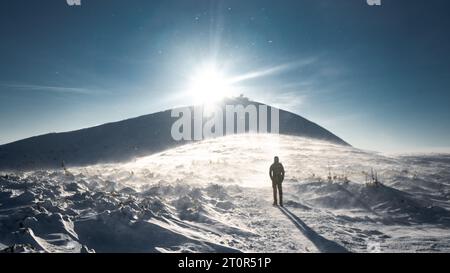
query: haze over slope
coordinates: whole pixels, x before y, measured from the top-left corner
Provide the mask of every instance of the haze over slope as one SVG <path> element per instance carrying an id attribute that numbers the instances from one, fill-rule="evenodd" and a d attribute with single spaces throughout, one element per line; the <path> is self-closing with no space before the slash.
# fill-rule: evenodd
<path id="1" fill-rule="evenodd" d="M 372 246 L 383 251 L 450 251 L 450 184 L 449 155 L 388 157 L 329 142 L 292 136 L 250 134 L 221 137 L 182 146 L 125 163 L 105 164 L 68 169 L 72 173 L 65 175 L 62 170 L 52 171 L 17 172 L 0 177 L 0 248 L 9 246 L 8 251 L 27 251 L 70 252 L 88 251 L 105 252 L 125 251 L 136 252 L 170 251 L 197 252 L 231 251 L 258 252 L 319 252 L 370 251 Z M 285 195 L 285 210 L 271 206 L 271 184 L 268 177 L 268 168 L 276 152 L 286 168 Z M 377 170 L 383 185 L 376 186 L 366 185 L 363 171 Z M 351 182 L 336 179 L 330 182 L 326 180 L 329 170 L 332 176 L 347 175 Z"/>
<path id="2" fill-rule="evenodd" d="M 114 162 L 122 162 L 161 151 L 174 146 L 187 143 L 183 141 L 177 142 L 171 137 L 171 127 L 178 117 L 171 117 L 171 109 L 152 114 L 75 131 L 60 133 L 53 133 L 29 138 L 0 146 L 0 170 L 56 168 L 61 166 L 61 162 L 65 161 L 68 166 L 84 166 L 97 163 Z M 347 145 L 343 140 L 316 124 L 305 119 L 298 115 L 286 111 L 280 110 L 279 129 L 281 134 L 301 136 L 325 140 L 336 143 Z M 257 102 L 249 101 L 245 97 L 225 100 L 222 105 L 223 110 L 226 105 L 240 104 L 245 105 L 262 105 Z M 269 129 L 271 125 L 269 117 L 268 124 Z M 270 106 L 268 112 L 270 113 Z"/>

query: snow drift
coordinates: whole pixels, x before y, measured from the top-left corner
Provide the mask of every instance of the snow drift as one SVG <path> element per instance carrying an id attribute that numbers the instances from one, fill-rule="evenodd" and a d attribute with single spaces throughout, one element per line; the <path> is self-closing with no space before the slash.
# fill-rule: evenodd
<path id="1" fill-rule="evenodd" d="M 102 164 L 68 169 L 70 173 L 56 170 L 4 173 L 0 178 L 0 250 L 16 252 L 285 252 L 322 252 L 371 251 L 373 244 L 383 251 L 450 251 L 450 210 L 449 155 L 403 156 L 387 156 L 315 139 L 267 134 L 263 135 L 236 135 L 207 140 L 186 145 L 124 163 Z M 275 154 L 279 156 L 286 169 L 285 194 L 285 209 L 271 206 L 271 185 L 268 178 L 268 168 Z M 366 174 L 372 168 L 377 171 L 382 185 L 366 184 Z"/>

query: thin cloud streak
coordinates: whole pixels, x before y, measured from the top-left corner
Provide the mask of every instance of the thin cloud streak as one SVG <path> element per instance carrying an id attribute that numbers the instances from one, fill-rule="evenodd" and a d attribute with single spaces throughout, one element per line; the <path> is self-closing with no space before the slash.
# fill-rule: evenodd
<path id="1" fill-rule="evenodd" d="M 32 91 L 37 91 L 48 92 L 68 94 L 91 95 L 93 95 L 101 93 L 100 91 L 87 88 L 75 87 L 53 86 L 46 85 L 26 84 L 0 84 L 0 87 L 19 90 Z"/>
<path id="2" fill-rule="evenodd" d="M 242 75 L 231 78 L 229 81 L 232 84 L 252 79 L 257 78 L 274 75 L 278 74 L 295 69 L 309 65 L 310 65 L 316 62 L 316 58 L 312 58 L 300 61 L 287 63 L 255 71 Z"/>

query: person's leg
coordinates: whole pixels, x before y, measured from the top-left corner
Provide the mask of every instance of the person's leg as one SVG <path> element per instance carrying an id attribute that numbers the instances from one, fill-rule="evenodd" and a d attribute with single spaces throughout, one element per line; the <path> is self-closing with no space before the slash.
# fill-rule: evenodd
<path id="1" fill-rule="evenodd" d="M 282 194 L 283 196 L 282 187 L 282 183 L 278 183 L 277 187 L 278 185 L 279 200 L 280 207 L 281 206 L 283 206 L 283 198 Z"/>
<path id="2" fill-rule="evenodd" d="M 276 205 L 277 203 L 277 186 L 275 182 L 272 182 L 273 190 L 273 195 L 274 203 L 272 204 Z"/>

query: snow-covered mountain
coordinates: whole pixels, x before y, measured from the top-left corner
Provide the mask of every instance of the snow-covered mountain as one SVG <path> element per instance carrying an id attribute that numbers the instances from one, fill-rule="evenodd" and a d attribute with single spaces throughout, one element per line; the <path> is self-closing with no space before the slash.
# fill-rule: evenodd
<path id="1" fill-rule="evenodd" d="M 174 146 L 187 143 L 185 141 L 175 142 L 171 136 L 171 126 L 178 119 L 171 116 L 171 110 L 165 111 L 116 122 L 106 124 L 90 128 L 69 132 L 48 134 L 29 138 L 0 146 L 0 170 L 26 170 L 56 168 L 61 167 L 61 162 L 65 161 L 68 166 L 84 166 L 97 163 L 116 162 L 123 162 L 165 150 Z M 318 125 L 290 112 L 280 110 L 279 115 L 280 124 L 279 129 L 281 134 L 301 136 L 325 140 L 345 145 L 349 145 L 338 137 Z M 223 106 L 237 104 L 249 105 L 247 104 L 260 105 L 258 102 L 250 101 L 245 98 L 234 98 L 223 101 Z"/>
<path id="2" fill-rule="evenodd" d="M 11 251 L 82 252 L 90 251 L 103 252 L 235 252 L 303 252 L 388 251 L 421 252 L 450 251 L 450 182 L 449 155 L 406 156 L 389 157 L 330 142 L 301 137 L 269 134 L 246 134 L 210 139 L 181 146 L 124 163 L 103 164 L 72 168 L 66 173 L 62 170 L 53 170 L 11 173 L 0 177 L 0 250 Z M 274 155 L 278 155 L 287 170 L 284 184 L 285 208 L 272 207 L 272 194 L 268 171 Z M 373 168 L 382 184 L 366 183 L 366 176 Z"/>

